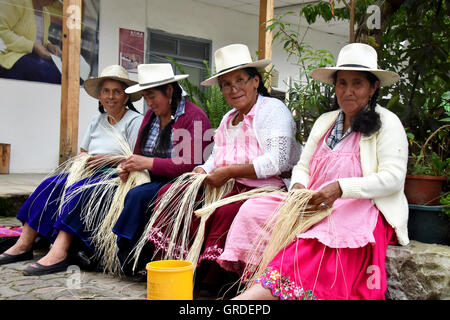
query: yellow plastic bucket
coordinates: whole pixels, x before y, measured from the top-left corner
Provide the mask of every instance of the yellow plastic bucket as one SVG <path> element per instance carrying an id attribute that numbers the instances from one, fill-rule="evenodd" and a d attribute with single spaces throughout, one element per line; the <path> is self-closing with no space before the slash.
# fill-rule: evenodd
<path id="1" fill-rule="evenodd" d="M 193 300 L 193 265 L 191 262 L 182 260 L 161 260 L 151 262 L 146 265 L 147 275 L 147 300 Z"/>

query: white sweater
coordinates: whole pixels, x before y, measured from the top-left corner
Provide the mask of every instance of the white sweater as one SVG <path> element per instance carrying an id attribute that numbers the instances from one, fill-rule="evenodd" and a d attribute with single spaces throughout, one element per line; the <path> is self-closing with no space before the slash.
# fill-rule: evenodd
<path id="1" fill-rule="evenodd" d="M 256 104 L 252 107 L 256 109 L 253 124 L 253 129 L 257 140 L 264 154 L 252 160 L 256 175 L 259 179 L 266 178 L 276 175 L 280 175 L 283 172 L 290 171 L 299 159 L 301 148 L 295 138 L 296 126 L 292 115 L 284 103 L 276 98 L 266 97 L 259 95 Z M 201 167 L 208 173 L 215 168 L 214 160 L 215 150 L 215 145 L 212 152 L 207 160 Z M 221 124 L 228 119 L 229 115 L 237 109 L 232 109 L 222 117 Z M 290 179 L 283 179 L 286 185 L 290 183 Z"/>
<path id="2" fill-rule="evenodd" d="M 360 154 L 363 177 L 355 177 L 338 179 L 342 192 L 342 198 L 365 198 L 372 199 L 389 224 L 395 229 L 398 241 L 402 245 L 407 245 L 409 241 L 407 229 L 408 213 L 408 204 L 404 192 L 404 183 L 407 169 L 408 153 L 408 143 L 405 131 L 398 117 L 389 110 L 377 105 L 376 112 L 380 114 L 381 124 L 380 130 L 369 136 L 361 135 L 360 146 Z M 337 110 L 320 115 L 313 127 L 302 153 L 300 160 L 293 170 L 291 182 L 291 187 L 297 182 L 307 187 L 309 179 L 309 162 L 320 140 L 329 128 L 335 123 L 339 111 Z"/>

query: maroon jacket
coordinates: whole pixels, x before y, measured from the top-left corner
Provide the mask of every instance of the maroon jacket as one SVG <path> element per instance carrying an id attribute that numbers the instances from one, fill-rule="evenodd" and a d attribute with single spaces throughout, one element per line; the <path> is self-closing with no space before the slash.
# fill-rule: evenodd
<path id="1" fill-rule="evenodd" d="M 194 167 L 203 164 L 206 159 L 203 159 L 204 150 L 211 142 L 212 138 L 212 134 L 205 134 L 205 131 L 212 128 L 210 122 L 204 111 L 199 107 L 186 99 L 185 102 L 185 112 L 172 124 L 172 141 L 174 150 L 180 150 L 175 158 L 154 158 L 152 174 L 173 178 L 179 176 L 184 173 L 192 171 Z M 149 121 L 153 111 L 148 110 L 141 124 L 134 150 L 134 154 L 142 155 L 142 151 L 140 147 L 141 143 L 141 139 L 148 139 L 141 136 L 142 130 Z M 185 129 L 179 131 L 176 129 Z"/>

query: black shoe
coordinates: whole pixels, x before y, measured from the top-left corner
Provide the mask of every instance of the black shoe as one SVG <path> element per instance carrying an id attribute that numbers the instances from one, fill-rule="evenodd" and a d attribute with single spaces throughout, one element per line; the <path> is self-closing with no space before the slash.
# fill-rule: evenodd
<path id="1" fill-rule="evenodd" d="M 77 251 L 79 252 L 74 253 L 72 257 L 74 261 L 73 262 L 79 266 L 81 270 L 90 271 L 103 271 L 99 260 L 95 255 L 83 250 Z"/>
<path id="2" fill-rule="evenodd" d="M 48 266 L 44 266 L 38 263 L 37 262 L 30 265 L 25 269 L 23 270 L 23 274 L 26 276 L 34 276 L 50 274 L 59 272 L 66 271 L 69 266 L 71 261 L 70 257 L 67 257 L 67 258 L 55 264 Z"/>
<path id="3" fill-rule="evenodd" d="M 34 251 L 30 250 L 26 252 L 21 254 L 16 255 L 12 255 L 4 253 L 1 255 L 0 256 L 0 265 L 8 264 L 22 261 L 31 260 L 33 259 L 33 252 Z"/>

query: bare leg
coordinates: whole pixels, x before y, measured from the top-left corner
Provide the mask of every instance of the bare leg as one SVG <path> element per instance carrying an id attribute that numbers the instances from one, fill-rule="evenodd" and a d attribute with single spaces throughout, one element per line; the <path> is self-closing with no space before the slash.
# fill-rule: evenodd
<path id="1" fill-rule="evenodd" d="M 264 288 L 261 284 L 255 284 L 241 294 L 232 299 L 233 300 L 278 300 L 279 298 L 272 295 L 271 290 L 269 289 Z"/>
<path id="2" fill-rule="evenodd" d="M 24 253 L 28 251 L 32 248 L 34 241 L 36 238 L 38 234 L 38 232 L 33 229 L 26 223 L 25 223 L 22 229 L 22 233 L 17 241 L 14 245 L 4 252 L 5 253 L 12 255 L 18 255 Z"/>
<path id="3" fill-rule="evenodd" d="M 50 250 L 46 255 L 39 260 L 38 263 L 44 266 L 48 266 L 62 261 L 66 258 L 68 254 L 68 250 L 72 241 L 73 237 L 72 235 L 66 232 L 60 230 L 57 237 Z"/>

